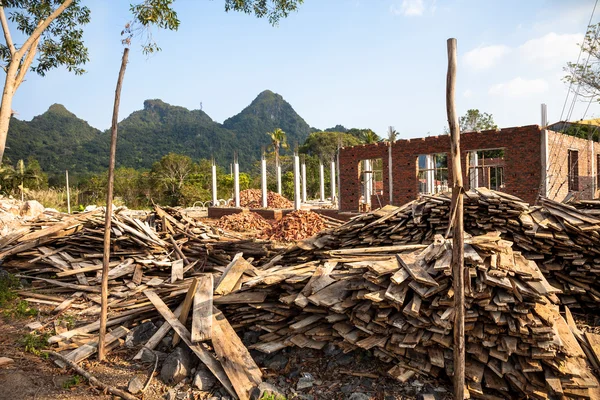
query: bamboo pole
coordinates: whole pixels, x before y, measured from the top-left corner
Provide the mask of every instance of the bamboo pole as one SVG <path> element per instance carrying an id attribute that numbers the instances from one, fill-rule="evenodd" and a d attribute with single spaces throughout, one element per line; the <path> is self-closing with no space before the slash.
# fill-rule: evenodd
<path id="1" fill-rule="evenodd" d="M 453 182 L 453 203 L 455 211 L 449 215 L 455 215 L 453 222 L 453 282 L 455 315 L 454 320 L 454 352 L 454 400 L 464 400 L 465 363 L 464 312 L 465 314 L 464 289 L 465 274 L 464 267 L 463 182 L 460 149 L 460 131 L 454 103 L 456 78 L 457 58 L 457 39 L 451 38 L 447 40 L 448 62 L 446 100 L 447 116 L 450 130 L 451 144 L 451 155 Z"/>
<path id="2" fill-rule="evenodd" d="M 108 305 L 108 277 L 110 257 L 110 239 L 112 212 L 112 205 L 114 181 L 114 170 L 116 153 L 117 135 L 118 116 L 122 84 L 128 60 L 129 48 L 125 48 L 123 53 L 122 60 L 116 87 L 112 121 L 110 150 L 108 176 L 107 201 L 105 215 L 105 226 L 103 246 L 103 261 L 101 291 L 101 307 L 98 352 L 98 360 L 102 362 L 105 358 L 105 342 Z"/>
<path id="3" fill-rule="evenodd" d="M 66 187 L 67 205 L 67 210 L 68 214 L 71 214 L 70 196 L 69 177 L 68 170 L 65 171 L 66 177 Z"/>

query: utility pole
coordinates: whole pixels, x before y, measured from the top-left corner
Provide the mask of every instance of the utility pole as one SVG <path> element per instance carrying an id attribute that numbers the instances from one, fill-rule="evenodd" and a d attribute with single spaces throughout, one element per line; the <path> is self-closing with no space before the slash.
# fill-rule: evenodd
<path id="1" fill-rule="evenodd" d="M 454 361 L 454 400 L 464 400 L 465 372 L 465 346 L 464 327 L 465 305 L 464 297 L 465 293 L 464 248 L 463 181 L 460 148 L 460 131 L 454 103 L 455 95 L 457 59 L 457 40 L 451 37 L 447 42 L 448 61 L 446 99 L 447 116 L 450 130 L 452 171 L 453 178 L 452 203 L 454 207 L 450 215 L 453 226 L 453 253 L 452 258 L 454 305 L 455 314 L 454 319 L 454 347 L 453 351 Z"/>
<path id="2" fill-rule="evenodd" d="M 66 179 L 66 187 L 67 205 L 67 210 L 68 214 L 71 214 L 70 196 L 69 177 L 68 170 L 65 171 Z"/>

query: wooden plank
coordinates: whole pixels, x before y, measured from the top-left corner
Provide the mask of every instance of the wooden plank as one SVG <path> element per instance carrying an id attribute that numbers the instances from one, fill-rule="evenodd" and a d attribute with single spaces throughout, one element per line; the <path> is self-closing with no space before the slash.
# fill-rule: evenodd
<path id="1" fill-rule="evenodd" d="M 400 264 L 404 267 L 414 280 L 424 285 L 431 286 L 439 286 L 437 282 L 430 276 L 420 264 L 422 259 L 417 257 L 416 253 L 410 253 L 408 254 L 397 254 L 396 256 Z"/>
<path id="2" fill-rule="evenodd" d="M 185 325 L 190 311 L 194 296 L 196 293 L 196 289 L 198 285 L 198 278 L 194 278 L 186 294 L 186 296 L 182 305 L 182 309 L 179 318 L 178 318 L 181 323 Z M 179 335 L 175 332 L 173 336 L 172 345 L 174 347 L 179 343 L 180 339 Z M 193 329 L 192 334 L 193 336 Z"/>
<path id="3" fill-rule="evenodd" d="M 232 396 L 236 397 L 236 393 L 232 386 L 230 381 L 221 364 L 217 361 L 213 355 L 206 350 L 201 345 L 193 344 L 191 341 L 191 336 L 189 331 L 185 327 L 169 309 L 168 307 L 156 293 L 150 290 L 147 290 L 142 293 L 144 293 L 167 322 L 178 333 L 182 339 L 188 346 L 209 369 Z"/>
<path id="4" fill-rule="evenodd" d="M 182 259 L 178 260 L 176 260 L 172 262 L 171 269 L 171 283 L 173 283 L 177 281 L 178 280 L 183 280 L 183 273 L 184 263 Z"/>
<path id="5" fill-rule="evenodd" d="M 214 283 L 212 274 L 206 274 L 199 278 L 199 281 L 194 298 L 193 314 L 191 336 L 191 341 L 195 343 L 207 340 L 212 337 L 212 329 L 213 291 Z"/>
<path id="6" fill-rule="evenodd" d="M 254 361 L 246 348 L 227 320 L 221 312 L 215 308 L 213 311 L 213 328 L 212 343 L 215 351 L 240 400 L 249 400 L 252 389 L 258 386 L 262 381 L 262 373 Z"/>
<path id="7" fill-rule="evenodd" d="M 224 295 L 233 291 L 245 271 L 251 267 L 251 264 L 249 263 L 242 257 L 243 253 L 237 253 L 224 271 L 217 283 L 213 294 Z"/>
<path id="8" fill-rule="evenodd" d="M 95 353 L 98 349 L 98 338 L 85 344 L 74 350 L 65 356 L 66 358 L 74 362 L 74 363 L 78 363 L 86 359 Z M 122 326 L 120 326 L 108 333 L 105 337 L 105 349 L 112 343 L 126 335 L 130 330 Z M 65 365 L 62 361 L 57 359 L 55 363 L 64 369 Z"/>

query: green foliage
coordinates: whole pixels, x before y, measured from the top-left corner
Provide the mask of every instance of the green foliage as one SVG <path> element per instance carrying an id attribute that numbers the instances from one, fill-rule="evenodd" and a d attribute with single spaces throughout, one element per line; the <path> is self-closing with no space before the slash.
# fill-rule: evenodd
<path id="1" fill-rule="evenodd" d="M 260 399 L 261 400 L 287 400 L 286 397 L 281 395 L 268 392 L 265 392 Z"/>
<path id="2" fill-rule="evenodd" d="M 11 274 L 2 274 L 0 277 L 0 308 L 3 308 L 17 297 L 15 290 L 20 287 L 19 279 Z"/>
<path id="3" fill-rule="evenodd" d="M 303 3 L 303 0 L 225 0 L 225 11 L 238 11 L 254 15 L 259 18 L 266 17 L 272 25 L 277 25 L 280 19 L 288 16 L 291 12 L 296 11 L 299 5 Z"/>
<path id="4" fill-rule="evenodd" d="M 571 89 L 584 97 L 600 99 L 600 46 L 598 42 L 598 37 L 600 29 L 600 23 L 588 27 L 583 43 L 579 45 L 582 47 L 582 55 L 579 63 L 568 62 L 564 69 L 567 74 L 563 79 L 566 82 L 571 84 Z"/>
<path id="5" fill-rule="evenodd" d="M 325 131 L 321 132 L 315 132 L 310 134 L 304 143 L 300 148 L 300 152 L 316 156 L 325 162 L 330 160 L 336 153 L 339 143 L 342 146 L 353 146 L 361 144 L 361 141 L 353 135 L 341 132 L 329 131 Z"/>
<path id="6" fill-rule="evenodd" d="M 134 18 L 133 22 L 126 25 L 124 30 L 120 33 L 123 37 L 122 43 L 128 47 L 135 35 L 143 36 L 142 52 L 145 54 L 150 54 L 161 50 L 153 39 L 148 29 L 151 25 L 162 29 L 177 30 L 179 26 L 180 22 L 175 11 L 172 7 L 174 0 L 146 0 L 141 3 L 130 6 L 130 11 Z"/>
<path id="7" fill-rule="evenodd" d="M 25 335 L 20 341 L 21 345 L 23 346 L 25 351 L 33 354 L 38 356 L 42 354 L 44 349 L 48 347 L 48 338 L 51 336 L 48 334 L 40 334 L 33 332 Z"/>
<path id="8" fill-rule="evenodd" d="M 79 375 L 74 375 L 63 383 L 63 388 L 68 390 L 80 384 L 84 381 L 85 378 Z"/>
<path id="9" fill-rule="evenodd" d="M 482 113 L 477 109 L 469 109 L 464 116 L 459 118 L 460 133 L 467 132 L 489 130 L 497 129 L 498 127 L 494 122 L 492 114 L 486 113 Z"/>
<path id="10" fill-rule="evenodd" d="M 563 133 L 583 139 L 588 139 L 590 138 L 594 141 L 600 141 L 600 127 L 594 125 L 590 125 L 582 123 L 578 123 L 570 123 Z"/>
<path id="11" fill-rule="evenodd" d="M 19 318 L 23 318 L 34 317 L 38 315 L 39 311 L 35 308 L 30 306 L 30 304 L 26 301 L 22 300 L 15 303 L 10 307 L 7 307 L 3 312 L 6 317 Z"/>
<path id="12" fill-rule="evenodd" d="M 48 176 L 42 171 L 39 162 L 30 156 L 26 164 L 21 158 L 14 167 L 8 162 L 3 163 L 0 167 L 0 193 L 11 195 L 20 197 L 21 185 L 23 185 L 24 191 L 45 189 L 48 187 Z"/>
<path id="13" fill-rule="evenodd" d="M 74 0 L 43 32 L 37 45 L 37 64 L 30 68 L 43 77 L 51 69 L 63 66 L 77 75 L 86 72 L 80 67 L 89 60 L 88 51 L 83 42 L 83 31 L 82 27 L 90 22 L 90 10 L 86 7 L 81 5 L 81 1 Z M 64 1 L 56 0 L 47 1 L 35 0 L 2 0 L 3 7 L 9 12 L 9 20 L 15 24 L 18 31 L 27 36 L 31 36 L 40 23 L 48 18 Z M 7 64 L 11 62 L 13 55 L 6 44 L 0 44 L 0 59 Z"/>

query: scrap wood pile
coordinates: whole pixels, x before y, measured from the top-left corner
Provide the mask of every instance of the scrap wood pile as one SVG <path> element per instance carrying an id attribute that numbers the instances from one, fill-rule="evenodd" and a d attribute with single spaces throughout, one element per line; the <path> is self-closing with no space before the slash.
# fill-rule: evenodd
<path id="1" fill-rule="evenodd" d="M 262 208 L 262 190 L 258 189 L 247 189 L 240 192 L 240 206 L 248 208 Z M 267 190 L 267 204 L 268 208 L 281 209 L 286 209 L 293 208 L 293 203 L 289 200 L 281 195 Z"/>
<path id="2" fill-rule="evenodd" d="M 561 290 L 561 303 L 573 308 L 583 307 L 597 309 L 600 304 L 600 219 L 568 205 L 542 198 L 539 206 L 531 206 L 512 195 L 481 188 L 465 192 L 465 231 L 473 235 L 480 235 L 492 231 L 500 231 L 504 239 L 514 242 L 515 250 L 521 251 L 527 259 L 535 260 L 551 285 Z M 380 252 L 378 247 L 405 244 L 430 244 L 436 234 L 447 235 L 451 200 L 449 193 L 437 196 L 425 196 L 399 207 L 387 206 L 371 213 L 359 215 L 340 227 L 297 244 L 285 254 L 283 260 L 313 260 L 326 250 L 371 246 L 372 252 Z"/>
<path id="3" fill-rule="evenodd" d="M 271 228 L 271 224 L 261 216 L 256 213 L 245 210 L 243 212 L 229 215 L 224 215 L 216 222 L 216 226 L 225 230 L 238 232 L 257 231 L 263 231 Z"/>
<path id="4" fill-rule="evenodd" d="M 332 226 L 334 222 L 329 222 L 320 215 L 311 211 L 301 210 L 297 210 L 286 215 L 280 220 L 275 223 L 271 228 L 265 231 L 264 235 L 271 240 L 283 242 L 292 242 L 309 238 L 317 234 L 326 229 L 328 224 Z"/>
<path id="5" fill-rule="evenodd" d="M 591 215 L 600 215 L 600 199 L 590 199 L 586 200 L 582 199 L 578 200 L 572 199 L 568 199 L 565 203 L 572 206 L 585 213 Z"/>

